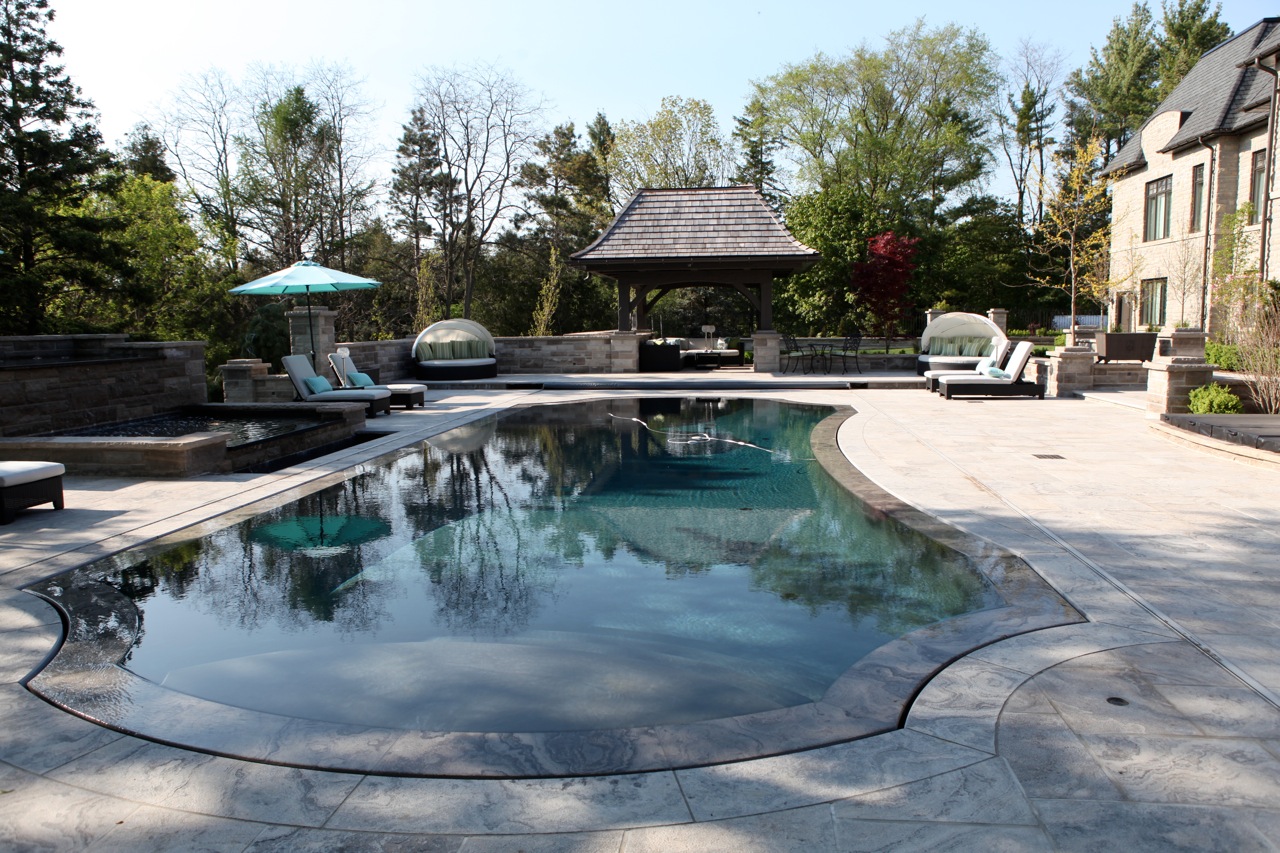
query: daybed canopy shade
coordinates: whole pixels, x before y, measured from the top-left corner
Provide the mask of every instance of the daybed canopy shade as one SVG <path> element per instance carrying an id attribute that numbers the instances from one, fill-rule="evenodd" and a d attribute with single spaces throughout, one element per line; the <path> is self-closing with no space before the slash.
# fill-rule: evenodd
<path id="1" fill-rule="evenodd" d="M 927 325 L 921 337 L 921 348 L 925 350 L 931 337 L 1005 337 L 1004 332 L 991 320 L 983 315 L 961 312 L 950 312 L 937 317 Z"/>
<path id="2" fill-rule="evenodd" d="M 772 278 L 808 268 L 820 258 L 818 253 L 795 239 L 752 186 L 726 187 L 671 189 L 642 189 L 636 192 L 604 233 L 593 244 L 569 257 L 569 265 L 617 280 L 619 301 L 618 330 L 630 330 L 633 313 L 639 329 L 649 329 L 648 313 L 658 299 L 673 289 L 698 286 L 728 286 L 740 291 L 758 311 L 760 330 L 772 329 Z"/>

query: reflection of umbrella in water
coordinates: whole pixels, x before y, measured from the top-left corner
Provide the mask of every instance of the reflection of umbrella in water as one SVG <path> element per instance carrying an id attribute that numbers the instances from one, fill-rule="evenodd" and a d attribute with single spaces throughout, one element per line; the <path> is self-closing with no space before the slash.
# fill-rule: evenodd
<path id="1" fill-rule="evenodd" d="M 311 313 L 311 294 L 376 288 L 379 282 L 328 268 L 309 260 L 302 260 L 287 268 L 231 289 L 231 293 L 255 295 L 305 294 L 308 317 L 308 325 L 311 336 L 311 355 L 314 360 L 316 348 Z"/>
<path id="2" fill-rule="evenodd" d="M 477 450 L 484 446 L 496 433 L 497 422 L 496 418 L 488 417 L 462 425 L 427 439 L 427 443 L 431 446 L 451 454 L 462 454 Z"/>
<path id="3" fill-rule="evenodd" d="M 357 516 L 342 516 L 328 517 L 323 516 L 300 516 L 289 520 L 271 523 L 253 529 L 249 537 L 259 543 L 312 556 L 333 556 L 348 551 L 356 546 L 388 535 L 391 531 L 389 525 L 380 519 Z"/>

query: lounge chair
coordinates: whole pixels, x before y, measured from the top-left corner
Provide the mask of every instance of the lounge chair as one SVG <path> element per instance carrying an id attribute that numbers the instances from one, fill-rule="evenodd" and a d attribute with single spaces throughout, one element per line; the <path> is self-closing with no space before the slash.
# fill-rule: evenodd
<path id="1" fill-rule="evenodd" d="M 991 374 L 983 376 L 973 373 L 965 375 L 943 376 L 938 379 L 940 392 L 947 400 L 957 396 L 1032 396 L 1043 399 L 1046 391 L 1045 384 L 1026 381 L 1022 378 L 1032 350 L 1032 343 L 1022 340 L 1013 348 L 1006 371 L 993 367 L 987 369 Z"/>
<path id="2" fill-rule="evenodd" d="M 390 412 L 391 392 L 386 390 L 350 389 L 335 390 L 329 382 L 315 373 L 308 356 L 304 355 L 291 355 L 283 358 L 282 363 L 297 392 L 298 398 L 306 402 L 361 402 L 367 404 L 367 417 L 374 417 L 378 412 Z"/>
<path id="3" fill-rule="evenodd" d="M 405 408 L 411 408 L 416 405 L 425 407 L 425 395 L 428 386 L 415 383 L 376 384 L 365 374 L 360 372 L 349 355 L 344 352 L 345 348 L 340 348 L 340 352 L 328 355 L 328 360 L 342 388 L 354 390 L 386 390 L 391 392 L 391 405 L 399 405 Z"/>
<path id="4" fill-rule="evenodd" d="M 989 375 L 988 368 L 995 366 L 1003 369 L 1007 368 L 1009 357 L 1013 348 L 1009 340 L 1005 338 L 999 342 L 993 355 L 980 359 L 975 367 L 962 369 L 936 369 L 926 370 L 923 375 L 926 381 L 926 389 L 932 392 L 940 392 L 939 380 L 944 376 L 964 376 L 976 374 Z"/>
<path id="5" fill-rule="evenodd" d="M 18 510 L 49 503 L 59 510 L 64 509 L 63 483 L 62 478 L 66 468 L 62 464 L 40 461 L 0 461 L 0 524 L 7 524 L 13 521 Z"/>

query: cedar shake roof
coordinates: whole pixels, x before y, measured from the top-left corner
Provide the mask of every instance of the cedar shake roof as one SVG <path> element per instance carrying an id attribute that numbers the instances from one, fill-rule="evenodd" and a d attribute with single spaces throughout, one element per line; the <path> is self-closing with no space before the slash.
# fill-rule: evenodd
<path id="1" fill-rule="evenodd" d="M 1273 52 L 1280 44 L 1280 18 L 1264 18 L 1255 25 L 1208 51 L 1107 165 L 1103 173 L 1120 173 L 1147 165 L 1142 150 L 1142 133 L 1153 118 L 1169 111 L 1182 112 L 1182 122 L 1178 131 L 1160 150 L 1165 153 L 1197 144 L 1198 140 L 1225 134 L 1236 134 L 1266 122 L 1274 82 L 1272 76 L 1245 65 L 1256 57 Z"/>
<path id="2" fill-rule="evenodd" d="M 600 237 L 588 247 L 570 256 L 574 265 L 606 273 L 610 269 L 670 266 L 688 267 L 692 262 L 755 268 L 769 267 L 789 271 L 806 267 L 819 260 L 819 253 L 795 239 L 752 185 L 728 187 L 638 190 Z"/>

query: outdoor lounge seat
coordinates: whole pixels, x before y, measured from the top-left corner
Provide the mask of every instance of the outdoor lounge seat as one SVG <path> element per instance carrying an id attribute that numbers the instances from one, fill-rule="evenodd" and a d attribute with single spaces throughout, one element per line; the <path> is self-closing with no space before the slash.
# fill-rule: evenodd
<path id="1" fill-rule="evenodd" d="M 1001 375 L 980 375 L 975 371 L 970 374 L 943 376 L 939 378 L 939 390 L 947 400 L 957 396 L 1032 396 L 1043 399 L 1046 391 L 1045 384 L 1026 381 L 1022 378 L 1030 358 L 1032 343 L 1022 340 L 1014 348 L 1010 356 L 1007 370 L 1002 371 L 993 366 L 987 370 Z"/>
<path id="2" fill-rule="evenodd" d="M 401 383 L 381 384 L 373 383 L 368 376 L 360 372 L 350 356 L 341 352 L 329 354 L 328 359 L 342 388 L 356 390 L 386 390 L 391 392 L 391 405 L 399 405 L 409 409 L 416 405 L 425 407 L 425 397 L 427 386 L 415 383 Z M 368 384 L 363 384 L 363 380 L 369 380 Z"/>
<path id="3" fill-rule="evenodd" d="M 387 390 L 355 389 L 333 389 L 326 379 L 315 374 L 309 357 L 305 355 L 291 355 L 283 358 L 282 363 L 297 392 L 298 397 L 305 402 L 361 402 L 366 404 L 368 417 L 373 417 L 380 412 L 390 413 L 391 392 Z M 323 390 L 326 385 L 330 390 Z"/>
<path id="4" fill-rule="evenodd" d="M 412 345 L 411 352 L 416 378 L 427 380 L 457 380 L 491 378 L 497 376 L 496 346 L 492 336 L 481 324 L 465 319 L 449 319 L 433 323 L 419 334 Z"/>
<path id="5" fill-rule="evenodd" d="M 992 355 L 982 358 L 973 368 L 963 369 L 932 369 L 924 372 L 927 391 L 936 392 L 940 390 L 939 380 L 944 376 L 961 376 L 972 375 L 976 372 L 982 375 L 987 375 L 987 368 L 995 366 L 1005 370 L 1008 364 L 1008 360 L 1013 348 L 1007 337 L 1001 341 Z"/>
<path id="6" fill-rule="evenodd" d="M 51 502 L 54 508 L 60 510 L 64 508 L 64 502 L 62 478 L 66 467 L 59 463 L 39 461 L 1 461 L 0 466 L 0 524 L 7 524 L 13 521 L 17 511 Z"/>
<path id="7" fill-rule="evenodd" d="M 985 316 L 963 312 L 950 312 L 934 318 L 926 327 L 922 334 L 916 372 L 922 376 L 929 370 L 951 370 L 962 371 L 974 368 L 981 358 L 993 356 L 1000 341 L 1007 340 L 1007 336 L 995 323 Z"/>

